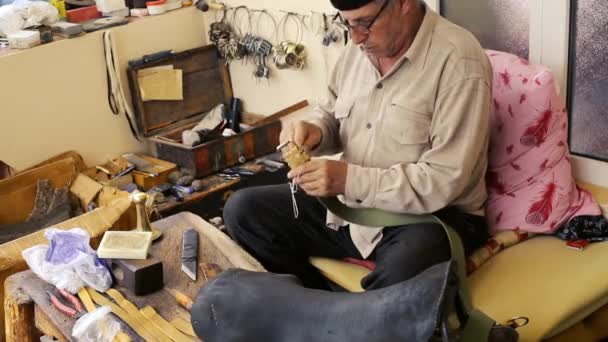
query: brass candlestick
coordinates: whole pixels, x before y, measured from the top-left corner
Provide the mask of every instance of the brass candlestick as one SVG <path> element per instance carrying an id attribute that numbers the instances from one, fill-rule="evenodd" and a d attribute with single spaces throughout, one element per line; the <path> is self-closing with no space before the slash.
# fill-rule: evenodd
<path id="1" fill-rule="evenodd" d="M 161 231 L 151 226 L 146 208 L 146 203 L 148 199 L 148 195 L 145 193 L 138 193 L 133 195 L 132 196 L 132 202 L 136 204 L 137 222 L 137 227 L 132 231 L 148 232 L 152 232 L 152 240 L 156 240 L 162 235 Z"/>

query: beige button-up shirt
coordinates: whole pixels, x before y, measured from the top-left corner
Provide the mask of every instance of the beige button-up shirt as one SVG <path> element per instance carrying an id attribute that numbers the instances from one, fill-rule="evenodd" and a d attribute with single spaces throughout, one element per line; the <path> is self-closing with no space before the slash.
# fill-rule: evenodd
<path id="1" fill-rule="evenodd" d="M 484 215 L 483 205 L 486 199 L 485 177 L 489 136 L 489 113 L 491 109 L 491 95 L 492 73 L 489 61 L 476 39 L 467 31 L 443 18 L 427 7 L 425 17 L 412 45 L 390 72 L 383 76 L 356 44 L 349 43 L 331 74 L 326 98 L 320 100 L 316 109 L 308 120 L 322 128 L 322 141 L 313 153 L 317 155 L 342 152 L 342 160 L 348 163 L 345 194 L 338 198 L 350 207 L 373 207 L 395 212 L 417 214 L 431 213 L 448 206 L 455 206 L 468 213 Z M 366 227 L 350 224 L 351 238 L 364 258 L 368 257 L 382 237 L 382 227 Z M 335 229 L 348 224 L 328 211 L 327 226 Z"/>

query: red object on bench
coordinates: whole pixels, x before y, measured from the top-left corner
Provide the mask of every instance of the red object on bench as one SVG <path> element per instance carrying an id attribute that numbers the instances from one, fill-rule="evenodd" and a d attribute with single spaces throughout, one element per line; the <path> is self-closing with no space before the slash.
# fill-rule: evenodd
<path id="1" fill-rule="evenodd" d="M 97 9 L 96 5 L 89 6 L 70 10 L 67 11 L 67 17 L 69 22 L 75 23 L 79 23 L 87 21 L 93 19 L 102 17 L 102 14 Z"/>

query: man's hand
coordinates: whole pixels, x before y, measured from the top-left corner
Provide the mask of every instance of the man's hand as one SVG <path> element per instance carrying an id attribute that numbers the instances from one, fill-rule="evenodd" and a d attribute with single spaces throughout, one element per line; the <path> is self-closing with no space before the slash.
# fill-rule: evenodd
<path id="1" fill-rule="evenodd" d="M 320 159 L 314 159 L 299 167 L 292 170 L 288 173 L 288 178 L 291 179 L 295 178 L 295 181 L 308 195 L 316 197 L 329 197 L 344 194 L 346 182 L 348 164 L 344 162 L 340 161 Z"/>
<path id="2" fill-rule="evenodd" d="M 303 121 L 290 121 L 285 124 L 280 134 L 280 142 L 282 143 L 288 140 L 292 140 L 296 144 L 305 150 L 310 151 L 320 143 L 322 136 L 321 129 L 316 125 Z"/>

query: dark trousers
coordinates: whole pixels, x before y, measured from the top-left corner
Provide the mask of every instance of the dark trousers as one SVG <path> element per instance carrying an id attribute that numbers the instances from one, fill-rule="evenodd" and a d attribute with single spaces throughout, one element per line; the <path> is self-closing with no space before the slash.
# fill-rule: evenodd
<path id="1" fill-rule="evenodd" d="M 299 213 L 298 219 L 294 217 L 290 188 L 287 184 L 277 185 L 248 188 L 237 191 L 229 199 L 224 209 L 224 219 L 229 235 L 271 272 L 293 274 L 300 278 L 305 286 L 322 289 L 328 289 L 327 281 L 323 277 L 308 261 L 309 256 L 319 256 L 333 258 L 342 258 L 349 257 L 361 259 L 361 255 L 351 240 L 348 225 L 336 231 L 326 227 L 325 222 L 327 211 L 317 199 L 306 195 L 301 189 L 295 194 Z M 388 286 L 409 279 L 427 268 L 450 258 L 450 246 L 442 225 L 431 223 L 388 227 L 383 230 L 383 237 L 368 260 L 376 261 L 376 269 L 363 279 L 361 284 L 364 289 L 374 289 Z M 462 239 L 467 253 L 482 245 L 488 238 L 487 226 L 483 217 L 461 213 L 449 207 L 435 214 L 454 227 Z"/>

